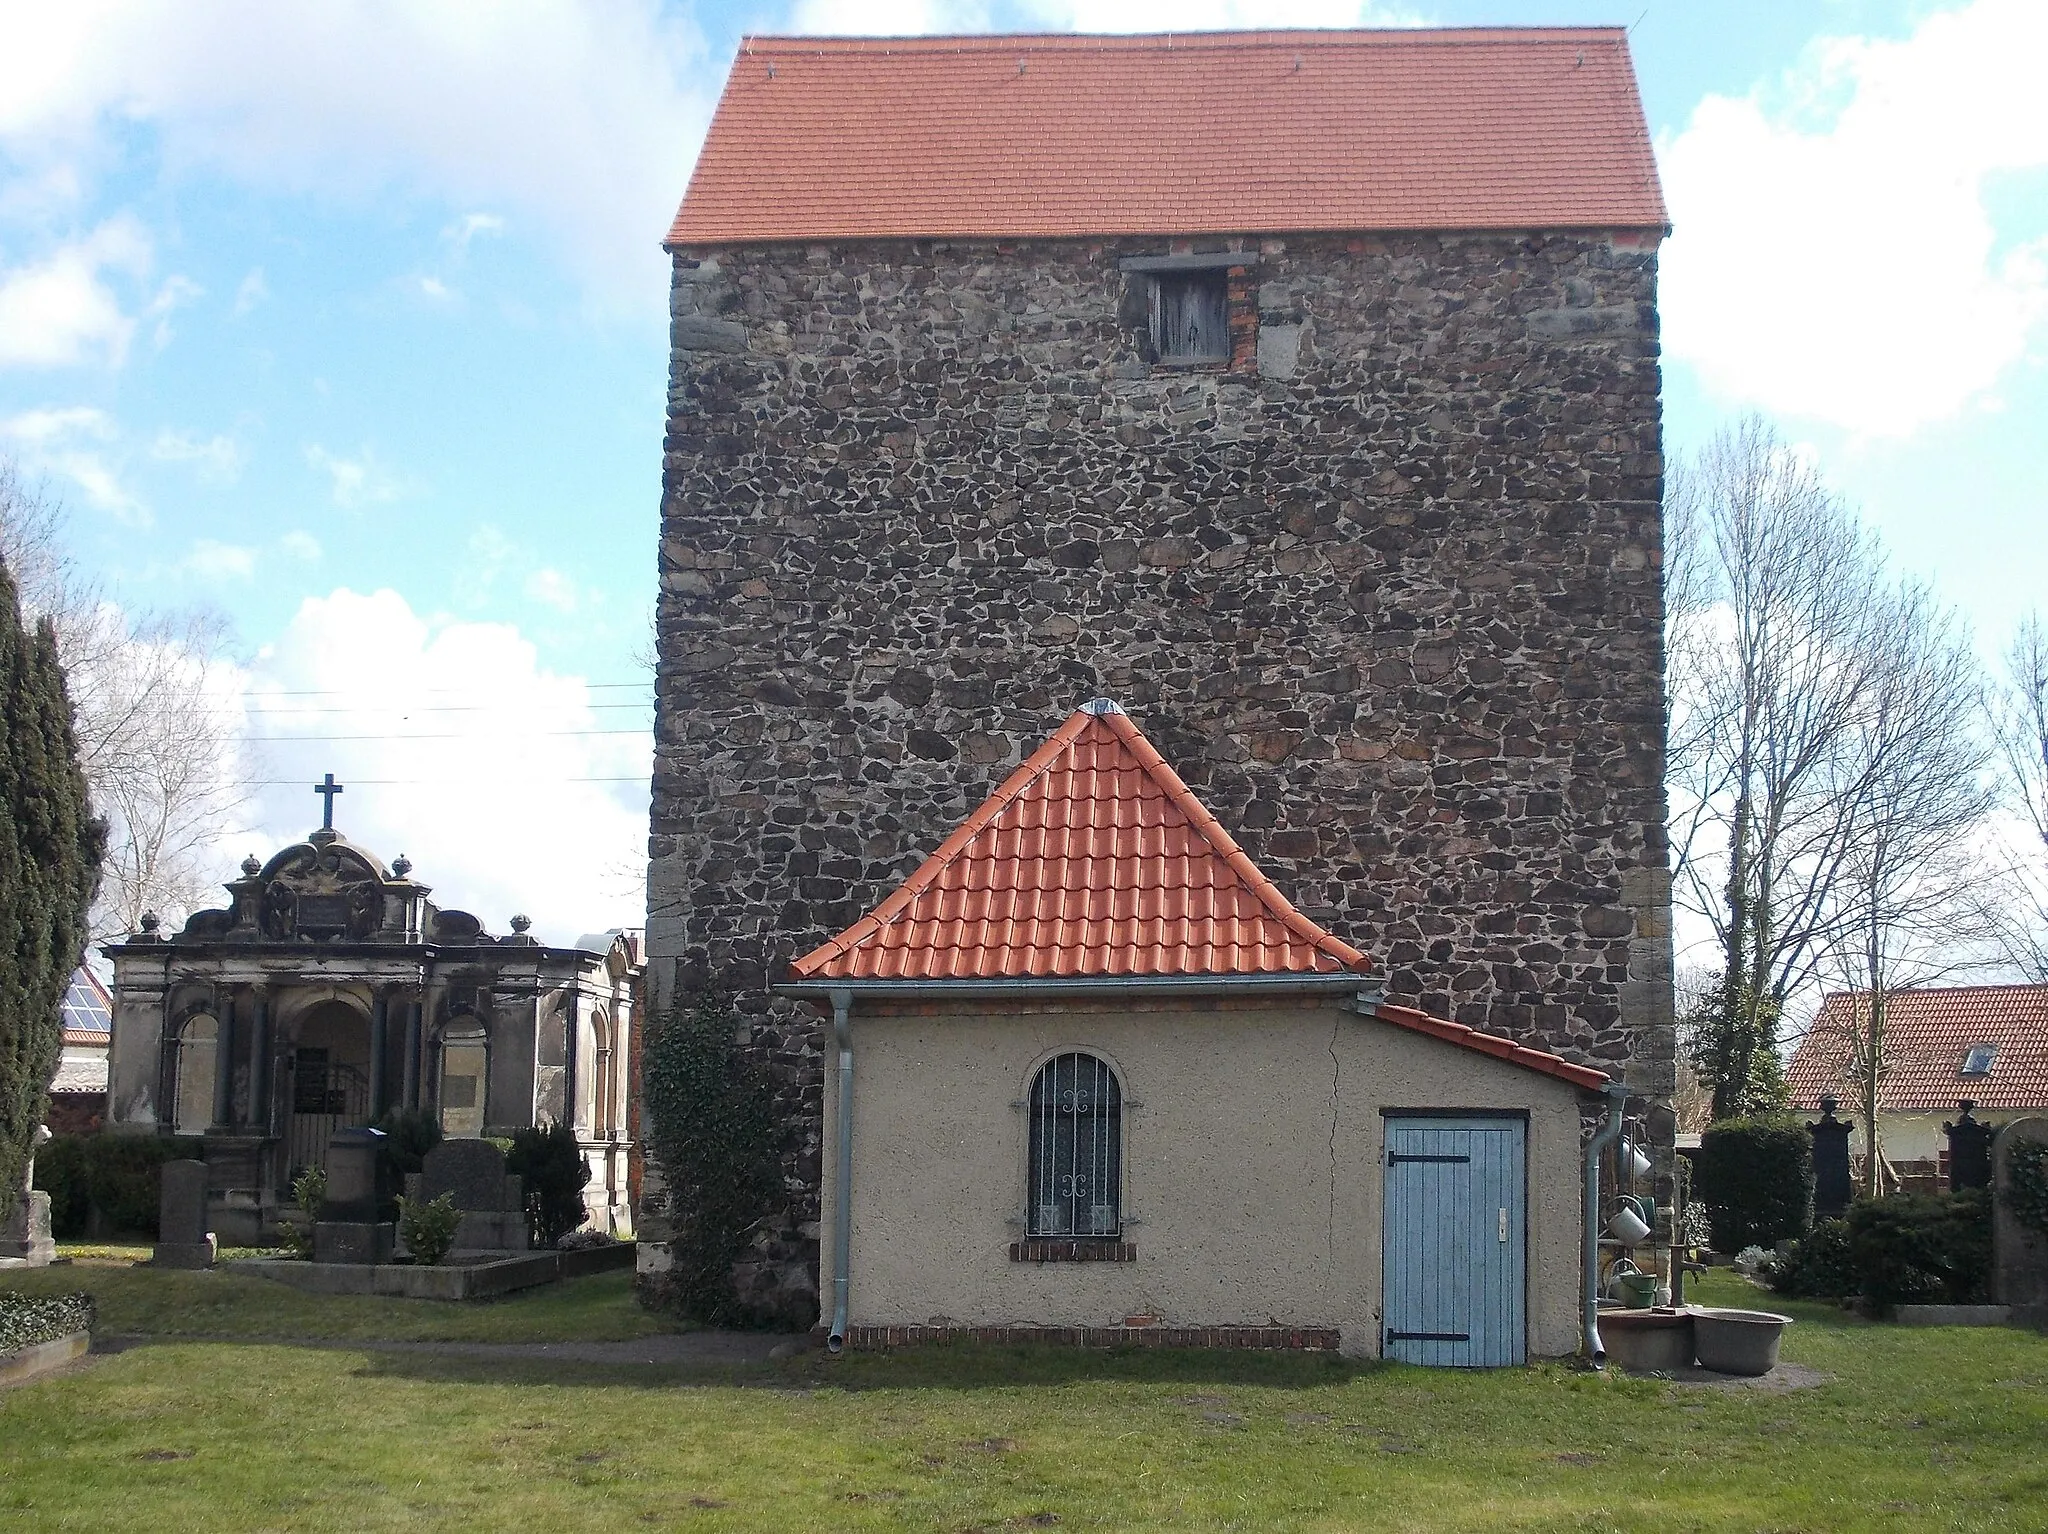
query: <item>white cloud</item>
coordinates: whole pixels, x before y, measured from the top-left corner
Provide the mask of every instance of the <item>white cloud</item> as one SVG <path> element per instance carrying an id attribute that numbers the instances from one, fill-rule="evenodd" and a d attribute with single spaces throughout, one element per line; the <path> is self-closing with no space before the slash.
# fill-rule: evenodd
<path id="1" fill-rule="evenodd" d="M 460 251 L 466 251 L 472 240 L 480 236 L 499 236 L 505 231 L 506 223 L 502 217 L 492 213 L 474 212 L 466 215 L 443 231 L 443 239 Z"/>
<path id="2" fill-rule="evenodd" d="M 233 305 L 233 314 L 238 317 L 245 315 L 267 300 L 271 296 L 262 267 L 250 269 L 238 286 Z"/>
<path id="3" fill-rule="evenodd" d="M 580 593 L 576 583 L 561 572 L 549 567 L 542 567 L 531 572 L 524 581 L 523 590 L 530 600 L 564 614 L 573 613 L 579 605 Z"/>
<path id="4" fill-rule="evenodd" d="M 1409 10 L 1378 5 L 1371 0 L 1033 0 L 1030 9 L 1048 25 L 1083 32 L 1131 33 L 1178 32 L 1256 28 L 1330 28 L 1422 25 L 1422 18 Z"/>
<path id="5" fill-rule="evenodd" d="M 278 541 L 278 548 L 291 558 L 304 562 L 318 561 L 323 555 L 322 547 L 315 536 L 304 530 L 293 530 L 284 534 Z"/>
<path id="6" fill-rule="evenodd" d="M 261 852 L 298 838 L 317 823 L 318 802 L 307 787 L 331 769 L 346 788 L 335 809 L 338 829 L 387 860 L 405 852 L 439 905 L 471 910 L 500 934 L 515 911 L 533 916 L 537 937 L 564 943 L 589 930 L 642 923 L 644 906 L 639 889 L 618 880 L 618 865 L 643 859 L 651 737 L 635 710 L 597 710 L 584 680 L 545 671 L 532 644 L 510 625 L 427 619 L 389 589 L 366 594 L 340 589 L 305 601 L 282 635 L 259 654 L 246 698 L 272 785 L 259 797 Z M 248 832 L 220 850 L 225 871 L 247 851 Z M 286 736 L 376 737 L 289 743 Z"/>
<path id="7" fill-rule="evenodd" d="M 167 162 L 216 170 L 262 188 L 343 198 L 413 194 L 460 208 L 489 207 L 535 230 L 565 256 L 594 294 L 644 305 L 666 299 L 658 241 L 676 207 L 717 85 L 689 12 L 646 0 L 587 5 L 558 0 L 507 6 L 482 0 L 421 6 L 400 0 L 338 0 L 317 7 L 234 0 L 196 6 L 165 0 L 66 0 L 66 4 L 9 6 L 0 22 L 0 143 L 22 164 L 105 156 L 104 146 L 139 126 L 158 135 Z"/>
<path id="8" fill-rule="evenodd" d="M 987 5 L 946 0 L 800 0 L 793 9 L 788 26 L 790 32 L 815 36 L 904 36 L 987 31 L 990 23 Z"/>
<path id="9" fill-rule="evenodd" d="M 76 485 L 90 504 L 130 526 L 148 527 L 153 519 L 147 507 L 122 484 L 117 466 L 109 461 L 103 447 L 114 446 L 119 435 L 113 421 L 104 411 L 90 407 L 37 408 L 0 420 L 0 438 L 13 442 L 22 464 L 32 472 L 53 474 Z"/>
<path id="10" fill-rule="evenodd" d="M 0 366 L 63 367 L 98 361 L 116 367 L 124 360 L 135 324 L 103 277 L 111 270 L 138 276 L 147 271 L 151 258 L 150 241 L 134 218 L 123 215 L 107 221 L 84 238 L 62 246 L 39 261 L 0 273 Z"/>
<path id="11" fill-rule="evenodd" d="M 256 550 L 243 546 L 226 544 L 210 539 L 199 539 L 178 566 L 180 573 L 211 581 L 248 580 L 254 576 L 257 560 Z"/>
<path id="12" fill-rule="evenodd" d="M 167 346 L 173 333 L 168 317 L 176 310 L 204 295 L 203 287 L 182 276 L 173 275 L 164 282 L 145 311 L 148 316 L 158 320 L 153 335 L 154 344 L 159 351 Z"/>
<path id="13" fill-rule="evenodd" d="M 2040 111 L 2039 65 L 2048 54 L 2048 8 L 2033 0 L 1979 0 L 1961 9 L 1929 17 L 1905 40 L 1831 39 L 1814 44 L 1794 71 L 1742 99 L 1709 96 L 1659 155 L 1675 228 L 1661 261 L 1665 345 L 1728 401 L 1830 422 L 1864 435 L 1902 435 L 1985 402 L 2011 368 L 2038 348 L 2048 310 L 2048 239 L 2017 245 L 1994 224 L 1985 195 L 1998 176 L 2048 167 L 2048 114 Z"/>
<path id="14" fill-rule="evenodd" d="M 432 275 L 420 274 L 411 278 L 411 284 L 420 295 L 433 302 L 446 303 L 457 299 L 461 296 L 440 279 Z"/>
<path id="15" fill-rule="evenodd" d="M 161 430 L 151 448 L 151 456 L 160 461 L 194 465 L 201 479 L 215 483 L 231 483 L 238 477 L 243 461 L 241 447 L 232 437 L 218 434 L 204 440 L 191 434 Z"/>
<path id="16" fill-rule="evenodd" d="M 309 466 L 326 474 L 330 479 L 332 496 L 337 505 L 350 508 L 393 500 L 401 492 L 398 482 L 378 464 L 373 452 L 367 446 L 353 459 L 331 453 L 319 444 L 311 444 L 305 451 Z"/>

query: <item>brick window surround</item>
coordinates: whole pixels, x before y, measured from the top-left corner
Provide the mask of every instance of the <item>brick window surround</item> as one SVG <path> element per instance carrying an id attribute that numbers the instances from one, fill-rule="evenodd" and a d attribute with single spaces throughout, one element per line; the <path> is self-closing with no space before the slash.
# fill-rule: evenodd
<path id="1" fill-rule="evenodd" d="M 1124 258 L 1119 264 L 1121 271 L 1141 279 L 1200 272 L 1221 273 L 1226 291 L 1225 319 L 1229 350 L 1227 360 L 1179 361 L 1154 359 L 1154 368 L 1171 372 L 1216 372 L 1242 376 L 1256 373 L 1258 327 L 1256 269 L 1260 258 L 1256 252 L 1240 251 Z"/>

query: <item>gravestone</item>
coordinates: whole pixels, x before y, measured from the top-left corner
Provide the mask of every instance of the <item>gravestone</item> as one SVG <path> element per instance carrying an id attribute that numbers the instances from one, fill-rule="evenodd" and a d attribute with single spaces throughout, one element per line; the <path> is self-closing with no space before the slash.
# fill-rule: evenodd
<path id="1" fill-rule="evenodd" d="M 207 1228 L 208 1171 L 204 1161 L 182 1160 L 167 1163 L 161 1168 L 159 1236 L 151 1259 L 154 1266 L 193 1269 L 212 1268 L 217 1258 L 217 1236 Z"/>
<path id="2" fill-rule="evenodd" d="M 395 1245 L 395 1225 L 376 1218 L 382 1197 L 380 1148 L 386 1137 L 381 1131 L 365 1127 L 336 1130 L 329 1139 L 326 1172 L 327 1189 L 319 1220 L 314 1225 L 314 1259 L 323 1263 L 372 1264 L 389 1262 Z"/>
<path id="3" fill-rule="evenodd" d="M 447 1192 L 463 1215 L 454 1245 L 459 1250 L 525 1251 L 529 1245 L 523 1182 L 518 1176 L 506 1173 L 504 1152 L 486 1140 L 450 1139 L 441 1141 L 425 1154 L 420 1175 L 407 1181 L 417 1189 L 408 1196 L 430 1200 Z"/>
<path id="4" fill-rule="evenodd" d="M 1830 1094 L 1819 1100 L 1823 1118 L 1811 1125 L 1815 1215 L 1817 1219 L 1837 1217 L 1846 1209 L 1853 1196 L 1849 1143 L 1853 1123 L 1837 1120 L 1833 1114 L 1840 1101 Z"/>
<path id="5" fill-rule="evenodd" d="M 0 1266 L 47 1266 L 55 1258 L 55 1245 L 51 1228 L 51 1202 L 49 1194 L 33 1188 L 34 1152 L 53 1137 L 47 1125 L 38 1125 L 33 1138 L 31 1152 L 23 1173 L 23 1186 L 14 1211 L 0 1228 Z"/>
<path id="6" fill-rule="evenodd" d="M 1990 1187 L 1991 1182 L 1991 1145 L 1995 1129 L 1973 1118 L 1974 1100 L 1962 1100 L 1958 1102 L 1959 1116 L 1957 1121 L 1943 1125 L 1949 1148 L 1949 1191 L 1957 1191 Z"/>
<path id="7" fill-rule="evenodd" d="M 1998 1131 L 1991 1150 L 1994 1181 L 1993 1242 L 1993 1298 L 1997 1303 L 2014 1307 L 2016 1318 L 2038 1323 L 2048 1322 L 2048 1235 L 2021 1222 L 2010 1207 L 2009 1195 L 2011 1158 L 2016 1149 L 2026 1143 L 2048 1143 L 2048 1118 L 2034 1117 L 2012 1121 Z"/>

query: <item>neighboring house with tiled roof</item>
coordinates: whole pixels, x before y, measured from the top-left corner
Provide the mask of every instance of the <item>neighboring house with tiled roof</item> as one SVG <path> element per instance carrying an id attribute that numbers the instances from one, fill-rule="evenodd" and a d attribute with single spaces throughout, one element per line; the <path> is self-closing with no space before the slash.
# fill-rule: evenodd
<path id="1" fill-rule="evenodd" d="M 1976 1119 L 1993 1125 L 2048 1112 L 2048 986 L 2015 984 L 1907 989 L 1887 995 L 1883 1065 L 1878 1086 L 1879 1134 L 1890 1160 L 1938 1162 L 1947 1147 L 1941 1126 L 1956 1119 L 1960 1100 L 1972 1100 Z M 1850 1077 L 1851 1040 L 1867 1028 L 1870 1000 L 1868 992 L 1839 992 L 1826 995 L 1818 1016 L 1787 1064 L 1787 1084 L 1795 1109 L 1817 1113 L 1821 1096 L 1839 1097 L 1838 1117 L 1861 1120 L 1864 1092 Z"/>
<path id="2" fill-rule="evenodd" d="M 1626 1081 L 1652 1107 L 1672 1090 L 1669 878 L 1663 797 L 1662 458 L 1656 268 L 1668 218 L 1622 28 L 1569 27 L 854 39 L 751 36 L 742 42 L 665 240 L 672 276 L 649 872 L 648 974 L 657 998 L 703 979 L 735 994 L 762 1053 L 784 1064 L 791 1197 L 762 1260 L 793 1285 L 816 1258 L 819 1023 L 770 983 L 840 933 L 849 983 L 911 976 L 910 965 L 1030 964 L 1049 951 L 1109 973 L 1251 953 L 1288 974 L 1336 973 L 1362 953 L 1393 1006 Z M 1081 701 L 1100 694 L 1122 700 L 1296 915 L 1284 919 L 1230 859 L 1205 863 L 1226 884 L 1149 892 L 1180 948 L 1089 912 L 1120 909 L 1118 891 L 1056 892 L 1054 914 L 970 882 L 1009 850 L 968 837 L 922 889 L 882 905 Z M 980 924 L 1019 948 L 930 947 L 921 936 Z"/>
<path id="3" fill-rule="evenodd" d="M 1295 909 L 1117 705 L 1101 699 L 1076 712 L 874 910 L 793 963 L 781 990 L 831 1015 L 842 1069 L 826 1073 L 825 1322 L 854 1346 L 910 1335 L 1048 1335 L 1322 1347 L 1436 1363 L 1495 1364 L 1572 1351 L 1577 1339 L 1581 1101 L 1607 1084 L 1603 1072 L 1385 1000 L 1370 960 Z"/>
<path id="4" fill-rule="evenodd" d="M 48 1122 L 59 1133 L 89 1132 L 100 1127 L 106 1112 L 109 1055 L 112 1032 L 112 1005 L 108 990 L 88 966 L 75 970 L 62 1002 L 62 1040 L 59 1066 L 50 1086 Z"/>

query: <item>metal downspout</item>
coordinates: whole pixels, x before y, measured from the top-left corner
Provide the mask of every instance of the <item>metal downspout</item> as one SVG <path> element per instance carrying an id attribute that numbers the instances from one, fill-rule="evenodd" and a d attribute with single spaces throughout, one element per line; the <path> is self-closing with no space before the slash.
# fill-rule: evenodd
<path id="1" fill-rule="evenodd" d="M 831 991 L 834 1033 L 838 1051 L 838 1088 L 836 1100 L 837 1170 L 835 1196 L 833 1312 L 827 1339 L 827 1350 L 836 1354 L 843 1349 L 848 1323 L 852 1154 L 852 1117 L 853 1061 L 849 1017 L 853 994 L 844 988 Z"/>
<path id="2" fill-rule="evenodd" d="M 1600 1196 L 1599 1159 L 1605 1148 L 1616 1141 L 1622 1132 L 1627 1089 L 1621 1082 L 1610 1081 L 1602 1090 L 1609 1102 L 1607 1121 L 1588 1141 L 1583 1153 L 1584 1197 L 1582 1328 L 1584 1353 L 1594 1368 L 1604 1367 L 1606 1352 L 1598 1330 L 1598 1240 L 1600 1228 Z"/>

